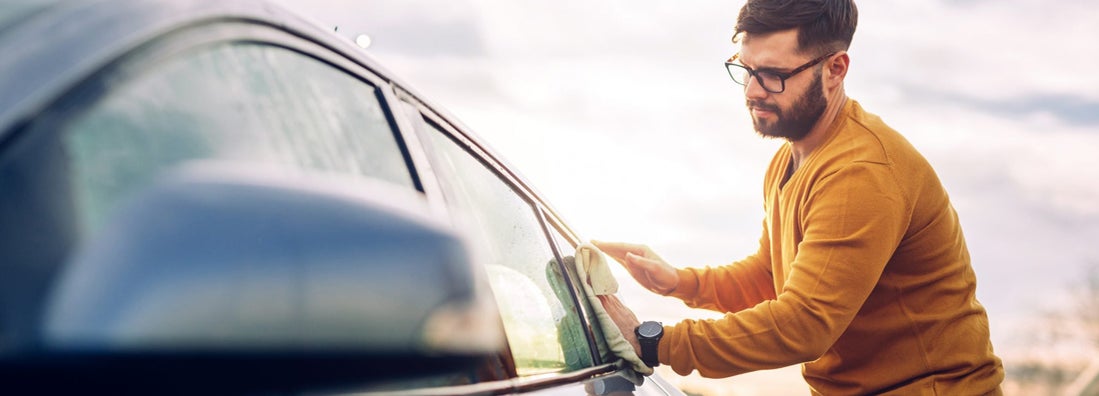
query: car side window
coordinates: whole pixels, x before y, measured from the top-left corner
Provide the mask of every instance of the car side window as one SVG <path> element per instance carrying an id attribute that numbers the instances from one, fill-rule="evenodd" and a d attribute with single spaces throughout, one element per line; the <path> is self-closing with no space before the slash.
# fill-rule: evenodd
<path id="1" fill-rule="evenodd" d="M 520 376 L 566 371 L 594 365 L 585 331 L 579 319 L 579 313 L 558 261 L 550 245 L 534 206 L 498 175 L 452 139 L 437 126 L 425 123 L 433 165 L 442 182 L 442 189 L 453 212 L 457 213 L 459 226 L 466 229 L 476 249 L 475 257 L 484 264 L 498 305 L 517 371 Z"/>
<path id="2" fill-rule="evenodd" d="M 376 88 L 346 72 L 314 58 L 280 47 L 258 44 L 223 44 L 201 48 L 164 61 L 122 81 L 108 81 L 110 91 L 68 124 L 62 138 L 71 161 L 71 176 L 79 215 L 85 230 L 95 230 L 112 204 L 168 168 L 193 160 L 223 160 L 255 163 L 306 170 L 365 176 L 415 188 L 415 184 Z"/>

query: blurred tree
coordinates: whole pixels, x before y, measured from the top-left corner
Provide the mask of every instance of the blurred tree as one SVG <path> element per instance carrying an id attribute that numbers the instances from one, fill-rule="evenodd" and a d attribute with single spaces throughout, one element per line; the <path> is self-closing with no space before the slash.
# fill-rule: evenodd
<path id="1" fill-rule="evenodd" d="M 1079 282 L 1068 285 L 1067 289 L 1072 299 L 1070 304 L 1036 313 L 1033 320 L 1016 330 L 1024 349 L 1004 362 L 1007 375 L 1004 387 L 1006 392 L 1013 394 L 1042 395 L 1063 395 L 1068 386 L 1087 368 L 1089 356 L 1099 356 L 1099 260 L 1084 265 L 1085 271 Z"/>
<path id="2" fill-rule="evenodd" d="M 1076 315 L 1078 322 L 1084 333 L 1094 348 L 1099 349 L 1099 261 L 1091 261 L 1086 268 L 1086 276 L 1083 280 L 1083 283 L 1073 292 L 1077 306 Z"/>

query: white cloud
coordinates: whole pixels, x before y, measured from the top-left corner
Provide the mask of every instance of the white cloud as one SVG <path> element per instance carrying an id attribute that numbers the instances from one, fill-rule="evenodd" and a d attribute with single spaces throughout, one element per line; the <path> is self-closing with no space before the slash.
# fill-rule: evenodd
<path id="1" fill-rule="evenodd" d="M 860 3 L 860 26 L 851 52 L 860 51 L 867 65 L 863 69 L 875 83 L 907 82 L 911 85 L 926 85 L 964 92 L 986 98 L 1022 96 L 1038 92 L 1074 94 L 1094 100 L 1099 99 L 1099 74 L 1093 72 L 1099 65 L 1099 52 L 1094 45 L 1086 44 L 1092 37 L 1099 37 L 1099 8 L 1086 1 L 1056 1 L 1024 0 L 959 2 L 942 0 L 928 1 L 880 0 Z"/>
<path id="2" fill-rule="evenodd" d="M 478 0 L 478 12 L 483 16 L 485 30 L 493 34 L 486 35 L 495 55 L 515 59 L 548 59 L 592 57 L 605 59 L 612 58 L 624 62 L 637 61 L 641 62 L 697 54 L 700 49 L 715 48 L 727 58 L 727 40 L 712 41 L 710 37 L 729 37 L 738 4 L 721 1 L 698 1 L 686 5 L 663 1 L 634 1 L 618 0 L 594 2 L 579 0 L 505 2 L 486 0 Z M 707 20 L 720 23 L 706 23 Z"/>

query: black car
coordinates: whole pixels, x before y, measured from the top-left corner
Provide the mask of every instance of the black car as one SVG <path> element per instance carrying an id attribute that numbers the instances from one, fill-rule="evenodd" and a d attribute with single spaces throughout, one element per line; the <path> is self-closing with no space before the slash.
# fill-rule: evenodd
<path id="1" fill-rule="evenodd" d="M 520 176 L 458 122 L 396 78 L 350 41 L 264 1 L 126 1 L 17 1 L 0 4 L 0 366 L 4 391 L 163 394 L 398 393 L 421 394 L 682 394 L 654 374 L 635 386 L 625 363 L 611 355 L 570 261 L 580 239 Z"/>

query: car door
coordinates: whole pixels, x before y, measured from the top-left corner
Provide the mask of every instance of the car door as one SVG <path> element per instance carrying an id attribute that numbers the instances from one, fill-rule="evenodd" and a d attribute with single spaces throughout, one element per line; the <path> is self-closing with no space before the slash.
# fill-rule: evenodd
<path id="1" fill-rule="evenodd" d="M 575 275 L 565 263 L 578 239 L 518 176 L 469 135 L 395 83 L 367 59 L 315 31 L 269 15 L 275 11 L 245 12 L 235 7 L 258 6 L 255 2 L 227 5 L 222 15 L 185 2 L 121 2 L 63 10 L 62 24 L 72 29 L 15 47 L 20 54 L 33 53 L 44 62 L 15 62 L 15 69 L 29 78 L 5 80 L 5 103 L 25 88 L 30 98 L 4 109 L 0 138 L 0 234 L 0 273 L 0 316 L 0 359 L 41 343 L 40 317 L 57 275 L 72 252 L 99 232 L 116 207 L 168 171 L 203 163 L 266 169 L 274 174 L 302 172 L 319 177 L 370 179 L 416 193 L 466 231 L 496 301 L 508 345 L 480 364 L 440 374 L 419 376 L 411 363 L 400 378 L 347 391 L 449 390 L 443 393 L 589 392 L 634 391 L 644 394 L 667 394 L 652 379 L 636 389 L 615 375 L 622 369 L 605 354 L 605 342 L 597 331 L 586 299 L 578 298 Z M 399 306 L 399 301 L 372 301 L 361 303 Z"/>

